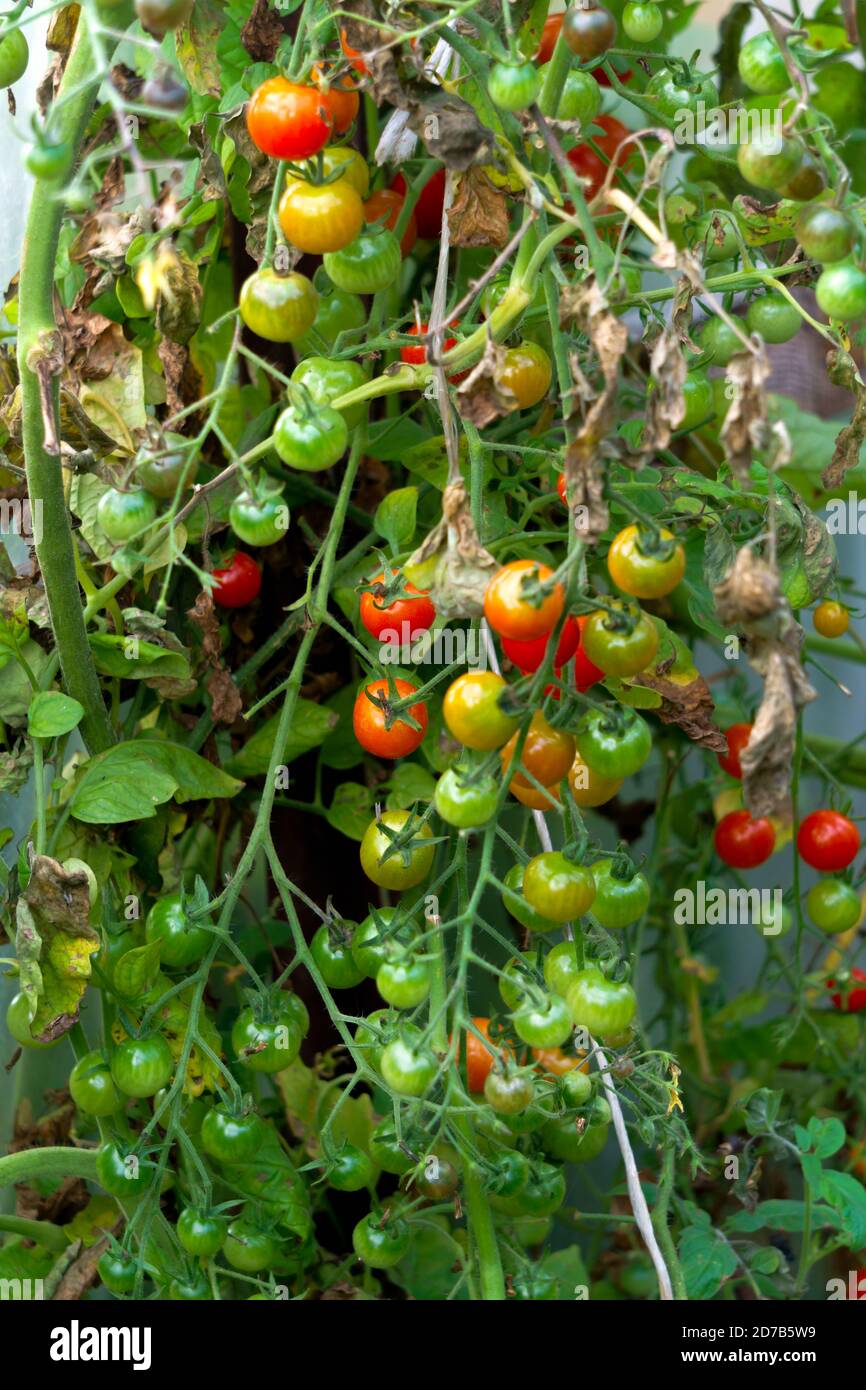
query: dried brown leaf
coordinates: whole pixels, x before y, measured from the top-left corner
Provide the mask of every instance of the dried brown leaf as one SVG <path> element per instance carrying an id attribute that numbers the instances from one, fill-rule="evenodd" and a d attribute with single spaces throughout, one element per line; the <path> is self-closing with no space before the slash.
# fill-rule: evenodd
<path id="1" fill-rule="evenodd" d="M 413 568 L 424 574 L 424 587 L 429 587 L 438 612 L 445 618 L 469 618 L 482 616 L 484 594 L 492 576 L 499 568 L 498 563 L 480 542 L 472 519 L 470 503 L 464 482 L 460 480 L 449 484 L 444 490 L 442 502 L 442 518 L 412 555 L 404 567 L 406 574 L 411 577 Z"/>
<path id="2" fill-rule="evenodd" d="M 494 133 L 480 122 L 474 108 L 454 93 L 433 87 L 427 88 L 422 99 L 412 97 L 398 104 L 412 108 L 408 125 L 420 138 L 430 157 L 438 159 L 455 172 L 467 170 L 471 165 L 488 163 L 494 150 L 495 140 Z"/>
<path id="3" fill-rule="evenodd" d="M 241 42 L 246 50 L 254 60 L 268 63 L 273 62 L 277 47 L 285 31 L 280 17 L 269 7 L 268 0 L 256 0 L 253 8 L 240 33 Z"/>
<path id="4" fill-rule="evenodd" d="M 828 374 L 834 385 L 840 386 L 853 392 L 855 399 L 854 411 L 851 421 L 842 428 L 836 439 L 833 456 L 821 476 L 823 486 L 828 489 L 834 489 L 840 486 L 847 472 L 858 465 L 861 448 L 866 437 L 866 389 L 852 357 L 841 349 L 836 349 L 827 354 Z"/>
<path id="5" fill-rule="evenodd" d="M 656 691 L 661 696 L 662 704 L 653 711 L 664 723 L 676 725 L 693 741 L 714 752 L 726 752 L 727 740 L 713 721 L 714 704 L 710 690 L 704 678 L 700 675 L 685 685 L 668 679 L 663 676 L 642 672 L 634 683 Z"/>
<path id="6" fill-rule="evenodd" d="M 574 511 L 575 525 L 579 524 L 581 535 L 592 545 L 608 527 L 608 511 L 604 496 L 604 478 L 603 459 L 606 438 L 611 429 L 621 360 L 628 347 L 628 330 L 611 311 L 595 279 L 592 275 L 570 296 L 559 312 L 575 320 L 580 330 L 588 337 L 602 373 L 603 387 L 591 402 L 579 430 L 567 449 L 564 464 L 567 494 Z M 585 401 L 588 389 L 587 379 L 581 371 L 577 380 L 578 393 Z"/>
<path id="7" fill-rule="evenodd" d="M 509 239 L 509 220 L 507 200 L 502 190 L 496 188 L 481 168 L 470 168 L 459 179 L 454 200 L 448 212 L 451 245 L 458 247 L 488 247 L 501 248 Z"/>
<path id="8" fill-rule="evenodd" d="M 721 437 L 729 464 L 735 477 L 743 482 L 748 481 L 753 450 L 763 448 L 768 441 L 767 394 L 766 384 L 772 372 L 763 346 L 756 352 L 745 352 L 736 354 L 728 364 L 726 378 L 733 388 L 732 400 L 721 430 Z"/>
<path id="9" fill-rule="evenodd" d="M 505 350 L 488 337 L 483 356 L 459 387 L 456 394 L 456 401 L 459 415 L 480 429 L 517 409 L 517 400 L 513 393 L 499 381 Z"/>
<path id="10" fill-rule="evenodd" d="M 77 4 L 70 4 L 54 11 L 50 18 L 44 46 L 51 51 L 65 56 L 69 53 L 75 36 L 81 7 Z"/>
<path id="11" fill-rule="evenodd" d="M 199 629 L 202 635 L 202 653 L 206 662 L 212 669 L 205 685 L 211 697 L 211 716 L 216 723 L 232 724 L 238 718 L 243 707 L 242 696 L 229 671 L 225 668 L 222 658 L 219 625 L 212 596 L 209 592 L 202 590 L 198 595 L 192 609 L 188 610 L 188 616 Z"/>

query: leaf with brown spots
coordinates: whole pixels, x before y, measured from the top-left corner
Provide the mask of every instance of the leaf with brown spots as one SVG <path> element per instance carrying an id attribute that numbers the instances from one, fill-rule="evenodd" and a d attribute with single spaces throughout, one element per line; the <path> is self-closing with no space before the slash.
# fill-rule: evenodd
<path id="1" fill-rule="evenodd" d="M 442 517 L 404 566 L 405 575 L 420 587 L 429 588 L 437 610 L 444 618 L 455 617 L 468 618 L 482 616 L 485 591 L 499 564 L 480 542 L 472 519 L 470 503 L 464 482 L 460 480 L 445 486 L 442 502 Z"/>
<path id="2" fill-rule="evenodd" d="M 212 596 L 208 591 L 201 590 L 192 609 L 188 610 L 188 616 L 199 629 L 202 635 L 202 653 L 206 662 L 212 669 L 207 681 L 206 686 L 211 697 L 211 712 L 214 722 L 231 724 L 238 718 L 243 707 L 242 697 L 230 673 L 225 667 L 222 660 L 219 624 Z"/>
<path id="3" fill-rule="evenodd" d="M 833 456 L 821 476 L 823 486 L 828 489 L 834 489 L 840 486 L 847 472 L 858 465 L 862 446 L 866 437 L 866 389 L 852 357 L 841 349 L 836 349 L 827 354 L 828 375 L 833 384 L 853 392 L 855 399 L 854 411 L 851 421 L 841 429 L 836 439 Z"/>
<path id="4" fill-rule="evenodd" d="M 456 395 L 457 410 L 462 417 L 480 429 L 515 410 L 518 404 L 515 396 L 499 379 L 506 351 L 489 336 L 482 357 L 458 388 Z"/>
<path id="5" fill-rule="evenodd" d="M 502 247 L 507 242 L 509 235 L 508 205 L 504 193 L 495 187 L 484 171 L 479 168 L 470 168 L 459 179 L 455 198 L 447 213 L 451 244 L 456 247 Z"/>
<path id="6" fill-rule="evenodd" d="M 768 441 L 767 392 L 766 386 L 771 370 L 763 345 L 758 352 L 745 352 L 736 354 L 727 365 L 726 378 L 733 391 L 732 401 L 721 429 L 721 437 L 728 462 L 735 477 L 742 482 L 748 482 L 753 451 L 765 447 Z"/>
<path id="7" fill-rule="evenodd" d="M 278 45 L 285 31 L 281 19 L 268 5 L 268 0 L 256 0 L 253 8 L 240 33 L 241 42 L 246 50 L 255 61 L 268 63 L 273 62 Z"/>

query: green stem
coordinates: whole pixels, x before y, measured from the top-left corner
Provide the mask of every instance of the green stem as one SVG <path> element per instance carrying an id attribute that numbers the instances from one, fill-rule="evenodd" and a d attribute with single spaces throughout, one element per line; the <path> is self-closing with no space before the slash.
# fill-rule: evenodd
<path id="1" fill-rule="evenodd" d="M 652 1223 L 670 1275 L 674 1299 L 686 1301 L 688 1297 L 683 1274 L 668 1222 L 669 1208 L 673 1187 L 674 1163 L 675 1150 L 670 1144 L 664 1151 L 660 1178 L 657 1190 L 657 1198 L 652 1214 Z"/>
<path id="2" fill-rule="evenodd" d="M 55 344 L 54 275 L 64 204 L 53 185 L 37 179 L 32 195 L 25 233 L 20 273 L 18 358 L 22 407 L 22 434 L 30 505 L 41 507 L 41 537 L 36 550 L 46 592 L 54 636 L 66 691 L 85 707 L 80 731 L 91 753 L 102 751 L 115 741 L 85 631 L 59 454 L 46 450 L 46 424 L 36 369 L 39 365 L 56 421 L 60 396 L 57 377 L 49 369 L 45 351 Z M 59 142 L 79 146 L 97 95 L 98 81 L 84 12 L 80 13 L 76 36 L 55 102 L 54 138 Z M 74 89 L 75 95 L 61 100 Z"/>
<path id="3" fill-rule="evenodd" d="M 80 1177 L 90 1181 L 96 1181 L 96 1150 L 67 1147 L 44 1147 L 26 1149 L 0 1158 L 0 1187 L 47 1178 Z"/>
<path id="4" fill-rule="evenodd" d="M 39 1244 L 50 1250 L 59 1252 L 67 1248 L 69 1241 L 62 1228 L 50 1222 L 30 1219 L 11 1215 L 0 1215 L 0 1230 Z"/>

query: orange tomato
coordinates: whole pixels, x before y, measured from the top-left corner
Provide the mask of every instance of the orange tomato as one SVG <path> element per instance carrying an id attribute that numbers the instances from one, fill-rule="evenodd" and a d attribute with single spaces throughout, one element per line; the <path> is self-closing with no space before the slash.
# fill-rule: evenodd
<path id="1" fill-rule="evenodd" d="M 536 638 L 550 632 L 556 626 L 564 606 L 565 594 L 561 583 L 555 584 L 536 606 L 524 592 L 524 581 L 535 579 L 545 586 L 554 574 L 548 566 L 533 560 L 513 560 L 502 567 L 488 584 L 484 598 L 484 614 L 491 628 L 502 636 L 523 641 Z"/>
<path id="2" fill-rule="evenodd" d="M 497 1050 L 494 1043 L 490 1045 L 494 1050 L 490 1050 L 472 1033 L 467 1031 L 465 1037 L 467 1083 L 469 1091 L 475 1095 L 483 1092 L 485 1080 L 495 1061 Z M 485 1038 L 489 1037 L 490 1019 L 486 1017 L 474 1017 L 471 1022 Z"/>
<path id="3" fill-rule="evenodd" d="M 364 205 L 365 220 L 369 223 L 384 221 L 384 225 L 390 230 L 394 231 L 405 200 L 399 193 L 391 189 L 381 189 L 372 193 Z M 417 240 L 417 227 L 414 211 L 410 217 L 400 242 L 401 252 L 404 258 L 410 253 Z"/>
<path id="4" fill-rule="evenodd" d="M 346 74 L 334 79 L 325 70 L 321 64 L 316 64 L 311 71 L 311 79 L 319 90 L 327 110 L 329 111 L 334 130 L 338 135 L 346 132 L 358 115 L 360 101 L 359 94 L 352 79 Z"/>
<path id="5" fill-rule="evenodd" d="M 588 1073 L 590 1069 L 589 1061 L 585 1060 L 586 1054 L 581 1050 L 578 1055 L 565 1053 L 561 1047 L 553 1047 L 544 1049 L 536 1048 L 532 1049 L 533 1058 L 541 1071 L 552 1076 L 562 1076 L 575 1069 Z"/>

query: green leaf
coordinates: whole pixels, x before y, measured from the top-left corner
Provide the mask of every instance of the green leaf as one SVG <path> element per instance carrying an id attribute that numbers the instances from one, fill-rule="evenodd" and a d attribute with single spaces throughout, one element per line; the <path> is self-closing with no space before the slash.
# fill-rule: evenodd
<path id="1" fill-rule="evenodd" d="M 771 1132 L 775 1127 L 780 1111 L 783 1095 L 782 1091 L 773 1091 L 767 1088 L 762 1088 L 752 1093 L 749 1098 L 746 1116 L 746 1128 L 750 1134 L 755 1135 Z"/>
<path id="2" fill-rule="evenodd" d="M 430 438 L 429 433 L 407 416 L 394 421 L 388 419 L 371 423 L 364 451 L 376 460 L 403 463 L 408 450 L 426 446 Z"/>
<path id="3" fill-rule="evenodd" d="M 407 1254 L 394 1269 L 388 1271 L 389 1278 L 407 1291 L 416 1300 L 440 1302 L 448 1298 L 458 1276 L 454 1267 L 462 1252 L 441 1217 L 429 1217 L 414 1235 Z M 467 1298 L 465 1284 L 456 1298 Z"/>
<path id="4" fill-rule="evenodd" d="M 118 992 L 129 999 L 136 999 L 147 993 L 155 984 L 160 968 L 161 942 L 156 940 L 139 947 L 135 947 L 125 952 L 118 960 L 114 969 L 113 982 Z"/>
<path id="5" fill-rule="evenodd" d="M 0 669 L 0 720 L 23 721 L 29 709 L 33 693 L 31 682 L 22 666 L 14 659 Z M 38 679 L 41 675 L 49 659 L 48 653 L 33 640 L 29 639 L 20 644 L 19 650 L 33 675 Z"/>
<path id="6" fill-rule="evenodd" d="M 738 1264 L 738 1256 L 713 1229 L 691 1226 L 681 1234 L 678 1251 L 689 1298 L 699 1300 L 712 1299 L 724 1279 L 733 1276 Z"/>
<path id="7" fill-rule="evenodd" d="M 394 490 L 387 494 L 377 508 L 374 519 L 375 528 L 388 542 L 394 555 L 409 548 L 415 533 L 417 511 L 418 489 L 411 486 Z"/>
<path id="8" fill-rule="evenodd" d="M 334 710 L 299 696 L 296 704 L 290 730 L 279 761 L 285 765 L 320 745 L 336 725 L 339 717 Z M 226 765 L 231 775 L 247 778 L 265 773 L 269 765 L 280 716 L 276 714 L 261 726 L 251 738 Z"/>
<path id="9" fill-rule="evenodd" d="M 140 739 L 120 743 L 93 758 L 83 765 L 70 800 L 70 810 L 77 820 L 95 824 L 112 824 L 148 818 L 155 814 L 155 808 L 173 797 L 179 802 L 233 796 L 243 784 L 183 746 L 166 741 Z"/>
<path id="10" fill-rule="evenodd" d="M 806 1209 L 804 1202 L 796 1200 L 770 1200 L 759 1203 L 752 1211 L 742 1210 L 733 1215 L 726 1221 L 726 1229 L 730 1232 L 754 1232 L 765 1229 L 801 1232 L 804 1228 Z M 828 1207 L 814 1207 L 813 1214 L 815 1224 L 835 1224 L 832 1219 L 832 1213 Z"/>
<path id="11" fill-rule="evenodd" d="M 352 714 L 355 701 L 355 694 L 352 685 L 345 685 L 324 703 L 324 707 L 337 716 L 338 722 L 325 739 L 322 745 L 321 757 L 323 765 L 336 770 L 345 771 L 355 767 L 362 761 L 362 751 L 353 731 Z"/>
<path id="12" fill-rule="evenodd" d="M 602 683 L 605 687 L 615 698 L 618 702 L 626 706 L 636 708 L 651 709 L 660 707 L 663 699 L 658 692 L 636 685 L 628 685 L 617 677 L 606 677 Z"/>
<path id="13" fill-rule="evenodd" d="M 189 663 L 185 655 L 135 637 L 115 634 L 91 633 L 88 638 L 94 658 L 94 663 L 99 674 L 122 679 L 146 679 L 157 678 L 185 679 L 190 677 Z"/>
<path id="14" fill-rule="evenodd" d="M 435 791 L 436 782 L 430 772 L 419 764 L 411 762 L 403 762 L 397 766 L 387 784 L 389 789 L 386 800 L 386 810 L 400 810 L 407 809 L 416 801 L 430 802 Z"/>
<path id="15" fill-rule="evenodd" d="M 866 1243 L 866 1190 L 861 1182 L 851 1174 L 829 1170 L 824 1172 L 821 1187 L 821 1194 L 826 1202 L 837 1211 L 848 1242 L 854 1249 Z"/>
<path id="16" fill-rule="evenodd" d="M 572 1245 L 566 1248 L 558 1250 L 544 1256 L 540 1263 L 541 1271 L 557 1280 L 559 1287 L 559 1301 L 574 1301 L 576 1289 L 580 1286 L 589 1286 L 590 1282 L 583 1255 L 578 1245 Z"/>
<path id="17" fill-rule="evenodd" d="M 31 701 L 28 713 L 28 731 L 31 736 L 37 738 L 52 738 L 68 733 L 77 726 L 84 714 L 84 709 L 79 701 L 60 692 L 38 692 Z"/>
<path id="18" fill-rule="evenodd" d="M 813 1153 L 820 1159 L 830 1157 L 841 1149 L 847 1139 L 844 1124 L 836 1117 L 821 1118 L 814 1116 L 810 1118 L 806 1131 L 797 1125 L 796 1132 L 798 1146 L 803 1153 Z"/>
<path id="19" fill-rule="evenodd" d="M 736 552 L 736 548 L 732 539 L 723 525 L 719 522 L 711 527 L 705 536 L 703 574 L 708 589 L 712 590 L 723 581 L 732 566 Z"/>
<path id="20" fill-rule="evenodd" d="M 336 788 L 332 802 L 327 812 L 327 821 L 334 828 L 351 839 L 361 841 L 373 815 L 371 790 L 360 784 L 347 782 L 341 784 Z"/>

